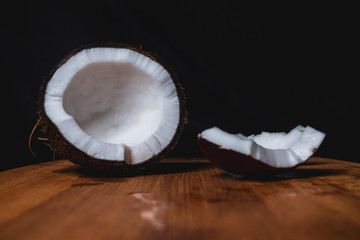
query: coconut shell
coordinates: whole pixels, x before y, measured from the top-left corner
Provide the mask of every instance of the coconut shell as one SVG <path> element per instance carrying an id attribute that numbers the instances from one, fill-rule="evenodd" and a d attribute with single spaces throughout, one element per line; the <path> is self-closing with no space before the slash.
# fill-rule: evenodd
<path id="1" fill-rule="evenodd" d="M 199 136 L 198 141 L 199 146 L 205 157 L 212 161 L 216 166 L 228 172 L 240 174 L 246 174 L 269 173 L 274 173 L 279 172 L 283 170 L 282 168 L 276 168 L 268 165 L 252 157 L 230 149 L 226 149 Z"/>
<path id="2" fill-rule="evenodd" d="M 98 171 L 115 172 L 125 173 L 136 172 L 137 170 L 145 168 L 157 162 L 161 159 L 165 157 L 166 154 L 175 147 L 187 122 L 187 112 L 185 106 L 185 94 L 177 76 L 168 66 L 155 55 L 141 48 L 121 43 L 97 43 L 84 46 L 76 49 L 72 51 L 59 62 L 44 80 L 39 92 L 38 109 L 38 113 L 40 120 L 40 124 L 42 128 L 42 132 L 47 136 L 50 144 L 58 154 L 74 163 L 86 168 Z M 129 165 L 124 161 L 118 161 L 95 158 L 78 149 L 65 138 L 57 127 L 46 114 L 44 104 L 47 85 L 58 68 L 59 68 L 73 56 L 83 50 L 93 48 L 96 47 L 123 48 L 132 50 L 148 57 L 163 66 L 169 73 L 175 85 L 179 101 L 180 112 L 179 119 L 179 123 L 173 138 L 166 148 L 156 155 L 142 163 L 134 165 Z"/>

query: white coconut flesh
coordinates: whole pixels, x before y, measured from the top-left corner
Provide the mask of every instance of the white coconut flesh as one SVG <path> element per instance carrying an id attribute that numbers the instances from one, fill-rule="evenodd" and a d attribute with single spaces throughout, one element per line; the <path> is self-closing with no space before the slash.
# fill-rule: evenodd
<path id="1" fill-rule="evenodd" d="M 325 134 L 309 126 L 304 127 L 299 125 L 288 133 L 283 132 L 275 133 L 263 132 L 258 135 L 245 136 L 241 134 L 231 134 L 215 127 L 205 130 L 198 136 L 219 146 L 223 149 L 231 150 L 251 157 L 273 167 L 280 168 L 286 168 L 295 166 L 307 160 L 313 154 L 323 141 Z"/>
<path id="2" fill-rule="evenodd" d="M 179 122 L 179 100 L 175 86 L 170 74 L 163 66 L 150 58 L 133 50 L 122 48 L 93 48 L 83 50 L 69 58 L 53 75 L 46 88 L 44 105 L 46 114 L 57 127 L 63 136 L 74 146 L 92 157 L 104 160 L 124 161 L 128 164 L 138 164 L 150 159 L 164 149 L 172 140 L 176 132 Z"/>

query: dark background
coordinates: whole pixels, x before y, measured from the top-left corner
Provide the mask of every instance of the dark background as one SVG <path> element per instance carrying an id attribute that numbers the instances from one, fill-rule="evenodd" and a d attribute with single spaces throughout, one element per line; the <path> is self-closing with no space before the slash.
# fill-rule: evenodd
<path id="1" fill-rule="evenodd" d="M 198 148 L 196 135 L 204 129 L 215 126 L 234 133 L 250 134 L 264 131 L 288 131 L 299 124 L 311 126 L 326 133 L 327 137 L 318 151 L 318 156 L 354 161 L 360 161 L 357 155 L 357 123 L 355 119 L 358 109 L 356 98 L 358 75 L 355 71 L 355 45 L 358 26 L 352 6 L 304 4 L 280 5 L 246 4 L 236 1 L 97 1 L 13 1 L 2 7 L 1 32 L 2 83 L 3 129 L 5 145 L 0 163 L 0 170 L 51 160 L 51 152 L 47 146 L 36 140 L 39 130 L 35 133 L 32 145 L 38 156 L 34 159 L 28 149 L 28 137 L 37 120 L 37 107 L 36 103 L 41 82 L 61 58 L 75 48 L 94 42 L 122 42 L 142 47 L 156 54 L 177 73 L 186 92 L 189 120 L 180 143 L 169 156 L 182 157 L 202 156 Z"/>

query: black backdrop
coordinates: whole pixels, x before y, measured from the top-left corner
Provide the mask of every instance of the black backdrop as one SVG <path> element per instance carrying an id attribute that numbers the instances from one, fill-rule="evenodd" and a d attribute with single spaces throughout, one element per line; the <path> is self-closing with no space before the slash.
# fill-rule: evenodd
<path id="1" fill-rule="evenodd" d="M 357 161 L 355 134 L 357 130 L 355 116 L 358 109 L 355 100 L 357 74 L 353 76 L 355 63 L 350 56 L 356 56 L 353 46 L 357 29 L 351 6 L 302 4 L 278 5 L 244 4 L 237 1 L 115 1 L 85 1 L 63 0 L 59 1 L 11 1 L 10 5 L 3 7 L 1 32 L 2 88 L 4 152 L 0 163 L 2 169 L 51 160 L 51 152 L 48 147 L 35 140 L 32 145 L 39 157 L 33 158 L 27 146 L 29 135 L 37 120 L 36 105 L 40 83 L 62 57 L 73 49 L 85 44 L 97 42 L 121 42 L 139 46 L 159 55 L 178 75 L 186 91 L 189 120 L 180 143 L 169 156 L 184 157 L 202 156 L 197 146 L 196 135 L 206 128 L 216 125 L 227 131 L 248 134 L 264 131 L 287 131 L 299 124 L 312 126 L 328 134 L 317 154 L 319 156 Z"/>

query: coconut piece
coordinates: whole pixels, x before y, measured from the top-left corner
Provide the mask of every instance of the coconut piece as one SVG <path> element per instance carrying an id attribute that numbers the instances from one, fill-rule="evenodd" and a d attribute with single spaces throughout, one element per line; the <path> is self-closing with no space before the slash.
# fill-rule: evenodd
<path id="1" fill-rule="evenodd" d="M 83 47 L 75 50 L 60 62 L 45 81 L 40 93 L 39 106 L 39 114 L 43 131 L 56 151 L 73 162 L 97 170 L 129 170 L 160 159 L 176 144 L 182 132 L 186 119 L 186 113 L 184 105 L 184 96 L 181 86 L 177 77 L 173 72 L 150 53 L 141 49 L 121 44 L 103 44 L 99 45 Z"/>
<path id="2" fill-rule="evenodd" d="M 198 135 L 198 139 L 201 150 L 206 157 L 221 168 L 227 171 L 237 173 L 258 172 L 277 171 L 281 169 L 292 168 L 305 161 L 318 149 L 324 138 L 325 134 L 309 126 L 305 127 L 299 125 L 293 129 L 288 133 L 283 132 L 275 133 L 263 132 L 257 135 L 245 136 L 241 134 L 231 134 L 216 127 L 211 128 L 204 131 Z"/>

